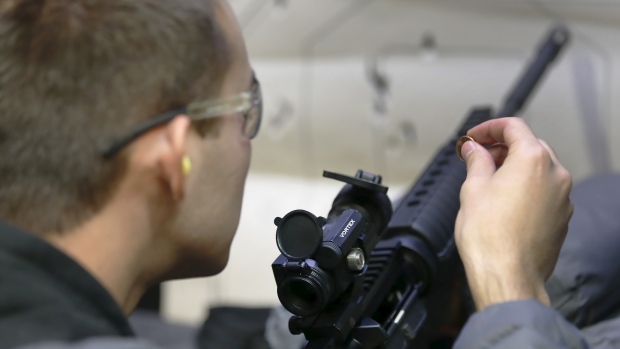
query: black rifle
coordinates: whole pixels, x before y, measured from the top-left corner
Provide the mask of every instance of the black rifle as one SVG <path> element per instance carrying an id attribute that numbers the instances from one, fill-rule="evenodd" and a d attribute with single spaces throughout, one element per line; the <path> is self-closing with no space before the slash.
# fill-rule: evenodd
<path id="1" fill-rule="evenodd" d="M 354 178 L 324 171 L 324 176 L 348 183 L 336 197 L 327 218 L 317 217 L 308 211 L 296 210 L 274 221 L 277 226 L 276 241 L 281 254 L 272 265 L 278 289 L 278 296 L 283 306 L 294 315 L 289 322 L 290 332 L 296 334 L 303 333 L 308 341 L 306 349 L 333 348 L 362 349 L 419 347 L 423 345 L 421 330 L 429 315 L 425 302 L 436 290 L 438 280 L 446 277 L 441 269 L 455 258 L 454 225 L 460 205 L 459 193 L 466 176 L 466 167 L 455 155 L 455 142 L 474 126 L 493 118 L 515 115 L 522 107 L 549 65 L 569 40 L 569 31 L 563 27 L 555 27 L 540 47 L 537 55 L 505 102 L 501 111 L 495 115 L 489 107 L 473 109 L 457 132 L 437 154 L 394 211 L 380 176 L 361 171 Z"/>

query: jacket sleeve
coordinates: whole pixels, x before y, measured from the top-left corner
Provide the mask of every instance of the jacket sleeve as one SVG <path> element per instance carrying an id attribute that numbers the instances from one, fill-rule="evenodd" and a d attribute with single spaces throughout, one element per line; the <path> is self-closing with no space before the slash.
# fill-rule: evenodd
<path id="1" fill-rule="evenodd" d="M 579 330 L 573 325 L 565 320 L 559 313 L 535 300 L 524 300 L 493 305 L 473 315 L 467 322 L 455 344 L 453 349 L 593 349 Z"/>
<path id="2" fill-rule="evenodd" d="M 66 342 L 41 342 L 19 347 L 14 349 L 165 349 L 156 345 L 144 340 L 135 338 L 97 337 L 82 341 L 70 343 Z"/>

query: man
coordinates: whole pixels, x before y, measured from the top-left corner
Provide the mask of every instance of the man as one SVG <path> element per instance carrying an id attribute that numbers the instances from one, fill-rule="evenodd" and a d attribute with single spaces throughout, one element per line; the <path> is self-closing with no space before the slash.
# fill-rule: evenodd
<path id="1" fill-rule="evenodd" d="M 42 341 L 77 341 L 92 337 L 133 336 L 126 319 L 148 286 L 166 279 L 214 275 L 224 269 L 239 218 L 244 185 L 250 159 L 250 140 L 256 133 L 260 116 L 260 89 L 251 70 L 239 27 L 226 1 L 186 0 L 179 1 L 145 0 L 66 1 L 58 0 L 20 0 L 0 2 L 0 211 L 0 277 L 0 348 L 9 348 Z"/>
<path id="2" fill-rule="evenodd" d="M 225 0 L 13 0 L 0 3 L 0 218 L 7 223 L 0 226 L 0 347 L 63 348 L 146 348 L 151 346 L 131 338 L 132 332 L 125 319 L 148 286 L 166 279 L 212 275 L 224 269 L 239 217 L 244 184 L 250 158 L 250 138 L 256 135 L 260 119 L 260 90 L 250 68 L 239 28 Z M 568 197 L 572 180 L 547 144 L 537 139 L 522 121 L 508 118 L 487 123 L 469 131 L 478 143 L 469 142 L 462 148 L 469 168 L 456 229 L 457 242 L 481 317 L 498 307 L 535 303 L 535 313 L 545 313 L 569 340 L 580 337 L 577 331 L 544 305 L 550 302 L 542 284 L 552 271 L 573 209 Z M 460 347 L 480 347 L 469 339 L 474 331 L 466 327 Z M 481 144 L 504 143 L 487 151 Z M 563 347 L 565 338 L 553 338 L 557 347 Z"/>

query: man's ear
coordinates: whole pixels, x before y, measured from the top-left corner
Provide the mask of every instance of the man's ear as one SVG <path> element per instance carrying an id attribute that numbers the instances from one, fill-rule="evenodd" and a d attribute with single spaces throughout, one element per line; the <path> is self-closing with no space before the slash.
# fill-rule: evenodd
<path id="1" fill-rule="evenodd" d="M 162 134 L 162 140 L 165 144 L 164 148 L 159 157 L 158 162 L 163 178 L 164 184 L 168 186 L 174 200 L 181 200 L 184 196 L 186 180 L 183 168 L 183 159 L 187 154 L 188 139 L 191 122 L 187 116 L 183 115 L 179 115 L 164 126 Z"/>

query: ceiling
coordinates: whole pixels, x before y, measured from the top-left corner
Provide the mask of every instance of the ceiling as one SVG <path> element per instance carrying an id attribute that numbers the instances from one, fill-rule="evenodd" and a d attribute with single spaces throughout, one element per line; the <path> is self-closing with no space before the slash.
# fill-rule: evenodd
<path id="1" fill-rule="evenodd" d="M 423 33 L 432 32 L 437 38 L 439 45 L 450 47 L 470 47 L 529 50 L 541 28 L 535 25 L 529 28 L 521 26 L 523 22 L 534 22 L 538 20 L 578 22 L 585 25 L 620 27 L 620 2 L 613 0 L 231 0 L 243 28 L 252 58 L 317 55 L 353 55 L 366 54 L 388 43 L 418 43 Z M 479 20 L 485 13 L 489 15 L 487 20 Z M 437 14 L 441 14 L 441 20 L 437 20 Z"/>

